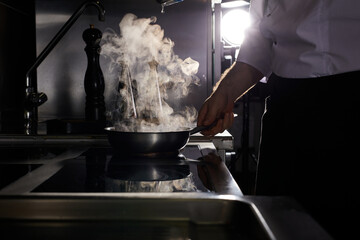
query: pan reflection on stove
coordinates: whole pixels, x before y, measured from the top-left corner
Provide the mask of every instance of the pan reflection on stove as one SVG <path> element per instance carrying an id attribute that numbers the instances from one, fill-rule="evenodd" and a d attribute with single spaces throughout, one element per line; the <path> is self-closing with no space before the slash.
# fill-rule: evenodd
<path id="1" fill-rule="evenodd" d="M 113 158 L 108 162 L 105 177 L 105 191 L 108 192 L 191 192 L 198 191 L 193 178 L 193 174 L 191 173 L 189 165 L 184 163 L 183 159 L 129 159 L 129 161 L 120 160 L 115 158 Z"/>

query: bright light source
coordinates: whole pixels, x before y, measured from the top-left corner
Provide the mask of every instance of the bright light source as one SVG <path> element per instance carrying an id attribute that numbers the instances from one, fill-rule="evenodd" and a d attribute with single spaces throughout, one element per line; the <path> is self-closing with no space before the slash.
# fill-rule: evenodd
<path id="1" fill-rule="evenodd" d="M 246 28 L 250 25 L 250 19 L 249 14 L 247 11 L 239 9 L 233 9 L 235 10 L 231 10 L 225 14 L 222 18 L 221 27 L 222 36 L 225 41 L 230 44 L 240 46 L 244 38 L 244 32 Z"/>
<path id="2" fill-rule="evenodd" d="M 251 5 L 248 3 L 250 2 L 238 0 L 236 1 L 233 0 L 227 1 L 222 0 L 221 5 L 222 8 L 230 8 L 243 7 Z"/>

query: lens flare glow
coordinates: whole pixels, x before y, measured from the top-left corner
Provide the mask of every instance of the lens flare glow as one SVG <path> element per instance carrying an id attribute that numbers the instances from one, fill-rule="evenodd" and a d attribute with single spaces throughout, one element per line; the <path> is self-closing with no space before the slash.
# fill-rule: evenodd
<path id="1" fill-rule="evenodd" d="M 226 13 L 222 18 L 221 27 L 222 37 L 228 44 L 235 45 L 239 46 L 243 42 L 245 29 L 250 25 L 250 19 L 249 14 L 247 11 L 239 9 L 235 9 Z"/>

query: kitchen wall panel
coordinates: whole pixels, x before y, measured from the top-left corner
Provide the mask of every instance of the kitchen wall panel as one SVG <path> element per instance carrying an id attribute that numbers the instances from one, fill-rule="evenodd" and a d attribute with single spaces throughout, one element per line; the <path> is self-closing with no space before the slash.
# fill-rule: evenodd
<path id="1" fill-rule="evenodd" d="M 82 32 L 92 24 L 103 32 L 109 27 L 119 32 L 118 24 L 126 13 L 132 13 L 141 18 L 157 17 L 157 23 L 164 29 L 165 35 L 175 43 L 174 52 L 182 59 L 189 57 L 199 62 L 200 66 L 197 75 L 200 80 L 200 86 L 193 87 L 191 93 L 183 100 L 181 104 L 193 105 L 198 109 L 207 96 L 212 85 L 211 54 L 211 0 L 186 0 L 180 3 L 165 8 L 165 13 L 161 13 L 161 6 L 154 0 L 103 0 L 102 3 L 106 11 L 105 22 L 100 22 L 97 17 L 97 10 L 93 7 L 89 7 L 77 21 L 39 67 L 37 72 L 38 90 L 47 94 L 48 100 L 45 104 L 39 107 L 39 121 L 60 118 L 83 118 L 85 109 L 85 93 L 83 84 L 87 63 L 86 55 L 84 50 L 85 44 L 82 38 Z M 79 0 L 36 0 L 36 22 L 37 52 L 38 55 L 83 1 Z M 108 106 L 116 80 L 110 78 L 107 59 L 101 56 L 100 63 L 105 79 L 105 100 Z"/>

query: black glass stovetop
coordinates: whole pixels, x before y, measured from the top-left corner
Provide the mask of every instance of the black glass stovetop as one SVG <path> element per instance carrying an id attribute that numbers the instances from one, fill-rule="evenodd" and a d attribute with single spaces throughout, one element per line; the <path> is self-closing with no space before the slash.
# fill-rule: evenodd
<path id="1" fill-rule="evenodd" d="M 68 159 L 63 162 L 63 167 L 45 181 L 32 190 L 32 192 L 76 192 L 80 193 L 93 192 L 210 192 L 203 184 L 203 179 L 198 176 L 205 176 L 198 173 L 203 169 L 201 162 L 196 160 L 201 158 L 203 154 L 197 145 L 189 145 L 184 148 L 179 155 L 168 157 L 150 157 L 114 156 L 110 148 L 91 148 L 76 158 Z"/>

